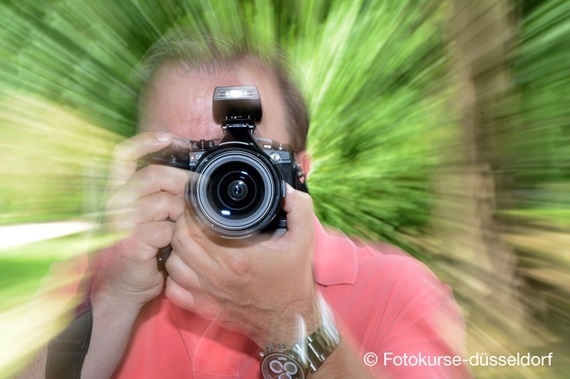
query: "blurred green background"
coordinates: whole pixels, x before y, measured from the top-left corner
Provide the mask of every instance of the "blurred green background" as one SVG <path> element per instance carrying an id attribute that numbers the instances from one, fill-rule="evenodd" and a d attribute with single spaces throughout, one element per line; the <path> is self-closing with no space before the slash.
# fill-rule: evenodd
<path id="1" fill-rule="evenodd" d="M 317 213 L 323 221 L 352 235 L 394 243 L 426 262 L 453 290 L 464 311 L 468 327 L 467 354 L 555 354 L 552 367 L 472 367 L 478 378 L 566 378 L 570 368 L 570 106 L 570 1 L 371 0 L 333 1 L 301 0 L 166 0 L 162 1 L 6 0 L 0 6 L 0 268 L 0 333 L 5 337 L 0 344 L 0 377 L 8 377 L 43 339 L 27 346 L 14 345 L 18 330 L 29 335 L 21 316 L 50 264 L 96 248 L 104 242 L 88 237 L 99 213 L 109 156 L 115 143 L 135 132 L 137 82 L 131 73 L 149 45 L 170 29 L 184 27 L 200 35 L 231 38 L 262 46 L 282 45 L 310 106 L 312 121 L 308 146 L 314 161 L 309 182 Z"/>

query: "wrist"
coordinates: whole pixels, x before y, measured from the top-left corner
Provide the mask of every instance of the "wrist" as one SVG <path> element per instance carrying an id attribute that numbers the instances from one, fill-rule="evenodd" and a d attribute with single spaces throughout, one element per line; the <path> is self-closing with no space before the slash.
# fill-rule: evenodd
<path id="1" fill-rule="evenodd" d="M 319 317 L 318 325 L 312 333 L 305 335 L 292 345 L 288 345 L 284 343 L 272 344 L 268 345 L 260 355 L 262 359 L 261 364 L 261 371 L 264 378 L 273 378 L 277 375 L 285 374 L 289 377 L 295 379 L 303 379 L 308 378 L 309 373 L 315 373 L 335 351 L 340 344 L 340 336 L 335 326 L 332 313 L 322 297 L 319 297 Z"/>
<path id="2" fill-rule="evenodd" d="M 262 350 L 269 346 L 288 345 L 292 345 L 301 340 L 316 330 L 320 324 L 320 319 L 318 299 L 316 294 L 312 294 L 310 298 L 304 301 L 286 305 L 284 308 L 276 311 L 266 320 L 263 328 L 257 328 L 258 334 L 252 338 Z"/>
<path id="3" fill-rule="evenodd" d="M 107 315 L 110 317 L 117 317 L 117 315 L 123 314 L 138 315 L 144 304 L 146 303 L 138 299 L 126 296 L 122 296 L 118 293 L 112 293 L 101 291 L 94 291 L 91 295 L 91 303 L 96 314 L 102 314 Z"/>

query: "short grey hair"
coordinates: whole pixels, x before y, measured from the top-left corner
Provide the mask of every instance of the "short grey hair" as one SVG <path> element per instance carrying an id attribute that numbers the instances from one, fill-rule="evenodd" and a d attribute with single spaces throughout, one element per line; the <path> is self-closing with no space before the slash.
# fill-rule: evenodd
<path id="1" fill-rule="evenodd" d="M 305 101 L 286 64 L 285 55 L 282 50 L 277 47 L 272 51 L 260 51 L 252 46 L 231 41 L 215 39 L 207 37 L 193 38 L 187 31 L 177 30 L 164 36 L 151 46 L 136 69 L 135 73 L 141 85 L 140 96 L 144 96 L 145 91 L 160 68 L 168 65 L 181 66 L 189 69 L 196 68 L 212 74 L 230 69 L 243 64 L 255 65 L 271 75 L 280 89 L 287 119 L 286 123 L 290 139 L 291 148 L 296 152 L 304 151 L 306 147 L 309 124 L 309 112 Z"/>

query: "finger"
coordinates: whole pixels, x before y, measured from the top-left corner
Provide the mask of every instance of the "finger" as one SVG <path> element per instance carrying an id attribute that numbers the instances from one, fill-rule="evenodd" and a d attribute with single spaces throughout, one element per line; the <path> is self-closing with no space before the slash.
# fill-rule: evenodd
<path id="1" fill-rule="evenodd" d="M 137 211 L 136 223 L 143 223 L 170 220 L 175 222 L 184 211 L 186 204 L 186 200 L 163 191 L 145 196 L 137 201 L 135 204 L 135 208 Z"/>
<path id="2" fill-rule="evenodd" d="M 312 228 L 313 224 L 313 216 L 314 214 L 312 198 L 306 193 L 293 189 L 288 183 L 286 186 L 286 195 L 283 208 L 287 215 L 287 225 L 288 231 L 294 235 L 308 228 Z"/>
<path id="3" fill-rule="evenodd" d="M 198 293 L 195 293 L 186 289 L 179 285 L 168 276 L 166 283 L 166 287 L 165 294 L 169 300 L 179 307 L 194 312 L 201 317 L 211 320 L 215 320 L 218 316 L 220 312 L 220 308 L 216 301 L 210 296 L 202 292 Z"/>
<path id="4" fill-rule="evenodd" d="M 174 281 L 179 285 L 191 291 L 194 290 L 200 290 L 202 287 L 201 282 L 197 273 L 193 269 L 183 262 L 178 253 L 173 249 L 166 263 L 166 268 L 170 278 Z"/>
<path id="5" fill-rule="evenodd" d="M 123 251 L 136 252 L 137 256 L 132 258 L 142 261 L 146 261 L 155 260 L 158 249 L 168 246 L 172 238 L 175 226 L 173 222 L 169 221 L 162 221 L 158 222 L 154 222 L 138 225 L 137 227 L 130 236 L 120 241 L 119 246 Z"/>
<path id="6" fill-rule="evenodd" d="M 165 294 L 167 298 L 180 308 L 192 311 L 196 309 L 196 299 L 193 293 L 187 290 L 183 287 L 178 284 L 169 276 L 167 279 L 166 284 Z"/>
<path id="7" fill-rule="evenodd" d="M 125 183 L 128 179 L 137 169 L 137 161 L 146 155 L 158 151 L 171 143 L 173 138 L 171 134 L 159 131 L 160 132 L 146 132 L 137 135 L 124 141 L 116 146 L 113 153 L 113 163 L 110 170 L 109 181 L 110 191 Z"/>
<path id="8" fill-rule="evenodd" d="M 133 228 L 137 225 L 151 222 L 171 220 L 175 222 L 184 211 L 187 202 L 183 199 L 163 191 L 160 192 L 154 193 L 137 200 L 131 204 L 119 208 L 116 204 L 108 206 L 107 219 L 110 227 L 114 230 L 128 230 Z M 119 200 L 114 199 L 110 199 L 111 204 Z"/>
<path id="9" fill-rule="evenodd" d="M 185 198 L 185 186 L 189 178 L 190 173 L 188 171 L 166 166 L 150 165 L 138 171 L 111 196 L 108 202 L 108 208 L 111 210 L 121 209 L 131 206 L 137 201 L 145 196 L 164 191 L 181 198 Z"/>
<path id="10" fill-rule="evenodd" d="M 176 221 L 171 245 L 177 254 L 184 263 L 198 270 L 202 270 L 205 268 L 203 262 L 208 259 L 211 259 L 208 254 L 205 247 L 201 243 L 201 233 L 200 229 L 190 217 L 189 218 L 186 211 L 185 214 L 180 217 Z"/>

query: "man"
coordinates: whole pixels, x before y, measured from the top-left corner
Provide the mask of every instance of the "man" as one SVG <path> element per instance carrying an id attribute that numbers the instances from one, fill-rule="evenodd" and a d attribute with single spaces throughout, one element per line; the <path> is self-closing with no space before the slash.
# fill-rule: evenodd
<path id="1" fill-rule="evenodd" d="M 221 138 L 224 132 L 212 115 L 212 95 L 215 87 L 249 85 L 258 87 L 263 106 L 263 116 L 253 135 L 291 145 L 305 174 L 310 173 L 310 159 L 304 150 L 309 118 L 302 98 L 284 70 L 279 58 L 266 58 L 217 42 L 198 43 L 177 35 L 165 38 L 152 48 L 145 61 L 146 80 L 141 96 L 140 133 L 117 147 L 108 190 L 108 225 L 115 230 L 128 231 L 128 236 L 116 244 L 97 253 L 93 263 L 89 295 L 93 318 L 91 337 L 82 370 L 82 378 L 278 378 L 301 378 L 304 371 L 312 378 L 461 378 L 469 375 L 464 366 L 421 361 L 422 356 L 439 357 L 460 355 L 463 340 L 462 317 L 449 291 L 420 263 L 387 247 L 388 253 L 358 245 L 345 237 L 327 233 L 315 218 L 310 196 L 288 186 L 283 206 L 287 220 L 287 232 L 277 235 L 263 234 L 240 240 L 223 239 L 208 231 L 196 220 L 185 198 L 185 187 L 192 173 L 172 167 L 151 165 L 137 171 L 139 159 L 169 146 L 175 137 L 197 140 Z M 173 250 L 166 264 L 167 278 L 157 269 L 156 251 L 170 244 Z M 302 350 L 306 346 L 323 350 L 323 354 L 304 361 Z M 268 358 L 274 352 L 286 354 L 273 361 L 260 358 L 260 352 Z M 45 365 L 44 355 L 37 367 Z"/>

